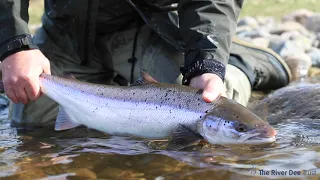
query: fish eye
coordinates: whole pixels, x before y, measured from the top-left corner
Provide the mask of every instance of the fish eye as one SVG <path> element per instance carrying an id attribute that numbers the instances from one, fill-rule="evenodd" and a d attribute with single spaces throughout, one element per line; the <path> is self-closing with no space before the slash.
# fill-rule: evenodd
<path id="1" fill-rule="evenodd" d="M 247 128 L 245 124 L 241 123 L 240 123 L 236 129 L 238 132 L 246 132 L 247 130 Z"/>

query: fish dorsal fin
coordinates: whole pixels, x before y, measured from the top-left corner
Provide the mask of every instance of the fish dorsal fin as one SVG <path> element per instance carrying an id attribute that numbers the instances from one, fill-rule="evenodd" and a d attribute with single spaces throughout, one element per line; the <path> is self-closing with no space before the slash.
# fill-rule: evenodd
<path id="1" fill-rule="evenodd" d="M 132 84 L 130 85 L 133 86 L 138 85 L 142 85 L 154 83 L 160 83 L 153 78 L 147 73 L 143 71 L 141 71 L 141 77 Z"/>
<path id="2" fill-rule="evenodd" d="M 172 138 L 168 145 L 167 150 L 180 150 L 193 144 L 196 143 L 200 142 L 203 138 L 201 135 L 191 130 L 185 126 L 181 124 L 178 124 L 177 128 L 175 129 L 173 133 Z"/>
<path id="3" fill-rule="evenodd" d="M 55 130 L 58 131 L 70 129 L 74 128 L 81 125 L 81 124 L 78 123 L 73 116 L 69 113 L 61 106 L 60 105 L 59 110 L 56 120 L 55 126 Z"/>

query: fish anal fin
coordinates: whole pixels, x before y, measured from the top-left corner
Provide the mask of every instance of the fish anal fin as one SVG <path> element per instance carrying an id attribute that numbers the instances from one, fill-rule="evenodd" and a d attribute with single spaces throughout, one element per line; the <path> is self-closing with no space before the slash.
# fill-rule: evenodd
<path id="1" fill-rule="evenodd" d="M 131 86 L 142 85 L 154 83 L 160 83 L 153 78 L 147 73 L 145 71 L 141 71 L 141 77 L 132 84 L 131 85 Z"/>
<path id="2" fill-rule="evenodd" d="M 168 150 L 180 150 L 193 144 L 200 142 L 203 138 L 201 135 L 193 131 L 187 127 L 181 124 L 179 124 L 173 133 L 172 138 L 169 143 L 167 149 Z"/>
<path id="3" fill-rule="evenodd" d="M 152 77 L 147 73 L 143 71 L 141 71 L 142 76 L 145 81 L 149 83 L 160 83 Z"/>
<path id="4" fill-rule="evenodd" d="M 60 105 L 59 110 L 56 120 L 55 124 L 55 128 L 53 128 L 57 131 L 65 130 L 74 128 L 81 125 L 82 124 L 77 123 L 77 122 L 73 116 L 69 113 L 61 106 Z"/>

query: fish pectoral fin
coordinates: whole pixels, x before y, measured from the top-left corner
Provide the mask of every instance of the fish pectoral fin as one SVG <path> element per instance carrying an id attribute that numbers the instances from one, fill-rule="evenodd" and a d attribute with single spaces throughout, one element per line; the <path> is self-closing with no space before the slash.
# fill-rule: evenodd
<path id="1" fill-rule="evenodd" d="M 60 105 L 59 110 L 56 120 L 55 124 L 55 128 L 53 128 L 57 131 L 65 130 L 74 128 L 81 125 L 82 124 L 77 123 L 74 117 L 69 113 L 62 107 Z"/>
<path id="2" fill-rule="evenodd" d="M 168 145 L 167 150 L 180 150 L 193 144 L 196 143 L 200 142 L 203 138 L 201 135 L 191 130 L 187 127 L 181 124 L 179 124 L 177 128 L 174 131 L 171 139 Z"/>
<path id="3" fill-rule="evenodd" d="M 133 83 L 132 82 L 131 86 L 144 85 L 154 83 L 160 83 L 153 78 L 147 73 L 143 71 L 141 71 L 141 77 Z"/>

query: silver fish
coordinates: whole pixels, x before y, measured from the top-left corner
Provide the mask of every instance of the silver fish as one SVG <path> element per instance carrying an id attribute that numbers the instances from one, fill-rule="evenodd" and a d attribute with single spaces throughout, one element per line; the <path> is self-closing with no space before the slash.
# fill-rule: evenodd
<path id="1" fill-rule="evenodd" d="M 275 141 L 276 131 L 265 122 L 246 108 L 239 104 L 233 101 L 221 96 L 215 101 L 211 103 L 204 102 L 201 97 L 201 90 L 187 86 L 159 83 L 147 74 L 143 72 L 143 77 L 138 84 L 131 86 L 115 86 L 89 83 L 45 74 L 41 74 L 40 81 L 41 91 L 60 105 L 60 109 L 56 121 L 55 130 L 65 130 L 81 125 L 112 135 L 125 136 L 129 136 L 152 139 L 171 139 L 169 145 L 168 149 L 180 149 L 203 140 L 211 144 L 257 144 L 270 143 Z"/>

